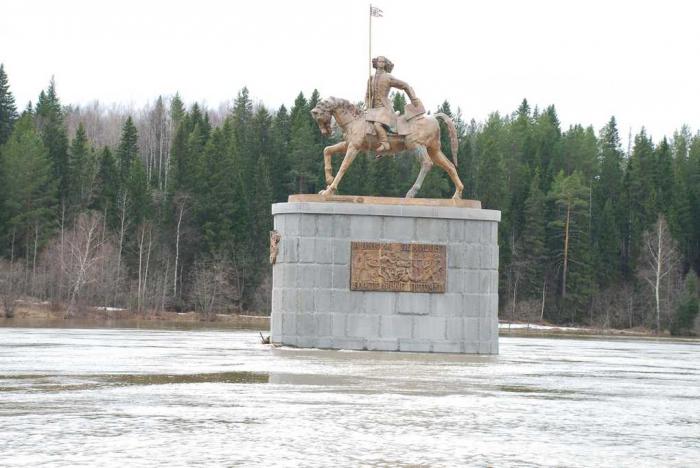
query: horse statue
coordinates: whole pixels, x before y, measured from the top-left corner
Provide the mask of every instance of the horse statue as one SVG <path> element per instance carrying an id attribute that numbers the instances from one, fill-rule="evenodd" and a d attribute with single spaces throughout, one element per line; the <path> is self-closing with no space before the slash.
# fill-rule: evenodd
<path id="1" fill-rule="evenodd" d="M 387 152 L 378 153 L 377 158 L 389 154 L 394 154 L 406 150 L 417 150 L 421 163 L 421 169 L 415 182 L 405 197 L 412 198 L 416 195 L 433 164 L 440 166 L 449 176 L 456 188 L 452 199 L 460 199 L 464 187 L 456 171 L 458 145 L 456 128 L 451 118 L 444 113 L 437 113 L 432 116 L 423 114 L 411 116 L 397 116 L 397 132 L 388 134 L 391 149 Z M 311 112 L 322 134 L 326 136 L 331 135 L 331 122 L 333 117 L 343 133 L 343 141 L 325 148 L 323 152 L 324 160 L 325 177 L 327 188 L 318 193 L 322 195 L 336 195 L 339 183 L 359 152 L 372 150 L 377 146 L 378 140 L 373 125 L 365 119 L 364 113 L 348 100 L 333 97 L 321 100 Z M 441 150 L 439 118 L 447 125 L 453 158 L 452 163 Z M 344 159 L 336 175 L 333 177 L 331 161 L 332 155 L 344 152 Z"/>

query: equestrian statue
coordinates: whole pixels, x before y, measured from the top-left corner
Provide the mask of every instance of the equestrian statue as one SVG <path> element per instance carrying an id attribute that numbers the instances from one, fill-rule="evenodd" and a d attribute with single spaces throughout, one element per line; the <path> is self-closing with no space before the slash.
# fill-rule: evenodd
<path id="1" fill-rule="evenodd" d="M 311 112 L 322 134 L 327 136 L 331 134 L 331 122 L 333 118 L 343 134 L 343 141 L 324 149 L 324 168 L 327 187 L 319 193 L 326 196 L 336 194 L 339 183 L 359 152 L 374 150 L 377 158 L 407 150 L 416 150 L 422 165 L 418 176 L 405 198 L 412 198 L 416 195 L 432 165 L 436 164 L 446 171 L 455 186 L 453 198 L 458 199 L 462 197 L 463 185 L 456 171 L 458 144 L 456 128 L 451 118 L 443 112 L 428 116 L 422 103 L 408 84 L 392 76 L 393 62 L 380 55 L 371 61 L 376 73 L 368 80 L 364 111 L 347 100 L 333 97 L 323 99 Z M 403 115 L 396 115 L 388 94 L 394 88 L 404 91 L 410 99 Z M 439 118 L 447 125 L 453 161 L 449 160 L 441 150 Z M 339 153 L 344 153 L 344 159 L 336 175 L 332 173 L 331 157 Z"/>

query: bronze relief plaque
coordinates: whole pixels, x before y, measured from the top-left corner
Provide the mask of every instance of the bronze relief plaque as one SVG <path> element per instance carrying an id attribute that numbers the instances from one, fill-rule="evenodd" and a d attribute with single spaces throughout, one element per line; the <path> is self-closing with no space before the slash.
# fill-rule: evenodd
<path id="1" fill-rule="evenodd" d="M 350 289 L 362 291 L 409 292 L 445 293 L 446 280 L 446 245 L 430 244 L 388 243 L 376 242 L 351 242 L 351 268 Z"/>

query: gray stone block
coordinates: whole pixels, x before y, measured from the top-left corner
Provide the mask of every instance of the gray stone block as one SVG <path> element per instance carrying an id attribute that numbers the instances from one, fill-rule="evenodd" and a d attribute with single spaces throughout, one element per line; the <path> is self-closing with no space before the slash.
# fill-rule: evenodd
<path id="1" fill-rule="evenodd" d="M 404 314 L 425 315 L 429 313 L 430 309 L 430 293 L 398 293 L 396 304 L 396 311 L 400 314 Z"/>
<path id="2" fill-rule="evenodd" d="M 359 240 L 374 241 L 381 238 L 382 219 L 380 217 L 364 216 L 353 216 L 350 221 L 350 235 L 353 240 Z"/>
<path id="3" fill-rule="evenodd" d="M 368 339 L 366 345 L 366 349 L 372 351 L 399 351 L 399 346 L 397 339 L 391 340 L 376 340 Z"/>
<path id="4" fill-rule="evenodd" d="M 446 281 L 446 293 L 461 293 L 463 289 L 463 270 L 459 269 L 448 269 L 446 275 L 447 276 Z"/>
<path id="5" fill-rule="evenodd" d="M 309 264 L 299 264 L 297 269 L 298 281 L 298 286 L 301 288 L 314 288 L 316 284 L 318 265 L 311 263 Z"/>
<path id="6" fill-rule="evenodd" d="M 362 350 L 366 350 L 366 340 L 363 338 L 333 338 L 333 348 L 339 349 Z"/>
<path id="7" fill-rule="evenodd" d="M 386 315 L 394 313 L 395 300 L 396 294 L 389 292 L 367 292 L 363 294 L 364 298 L 364 311 L 369 314 L 379 314 Z"/>
<path id="8" fill-rule="evenodd" d="M 317 334 L 316 325 L 316 318 L 314 314 L 301 313 L 297 315 L 296 320 L 296 331 L 298 336 L 314 336 Z"/>
<path id="9" fill-rule="evenodd" d="M 334 220 L 332 215 L 318 215 L 316 221 L 316 237 L 332 238 L 334 229 Z"/>
<path id="10" fill-rule="evenodd" d="M 332 289 L 340 289 L 349 290 L 350 284 L 350 265 L 332 265 Z"/>
<path id="11" fill-rule="evenodd" d="M 351 314 L 347 316 L 347 336 L 352 337 L 361 337 L 365 338 L 372 337 L 379 337 L 379 323 L 380 319 L 379 316 L 363 314 Z"/>
<path id="12" fill-rule="evenodd" d="M 316 326 L 317 336 L 322 337 L 332 336 L 332 314 L 325 314 L 315 314 L 316 322 Z"/>
<path id="13" fill-rule="evenodd" d="M 315 304 L 314 289 L 298 289 L 299 297 L 299 312 L 306 313 L 315 313 Z"/>
<path id="14" fill-rule="evenodd" d="M 272 312 L 274 312 L 281 311 L 282 297 L 282 289 L 280 288 L 273 289 L 275 288 L 273 288 L 271 300 L 271 308 Z"/>
<path id="15" fill-rule="evenodd" d="M 439 218 L 438 213 L 439 210 L 435 207 L 429 206 L 402 206 L 400 212 L 400 216 L 404 217 L 425 218 Z"/>
<path id="16" fill-rule="evenodd" d="M 380 323 L 380 335 L 382 339 L 399 338 L 412 338 L 413 322 L 413 318 L 409 316 L 404 316 L 392 315 L 390 316 L 382 316 Z"/>
<path id="17" fill-rule="evenodd" d="M 464 283 L 463 288 L 464 293 L 469 294 L 475 294 L 480 292 L 481 282 L 481 274 L 480 270 L 463 270 L 462 275 Z"/>
<path id="18" fill-rule="evenodd" d="M 332 241 L 332 246 L 333 252 L 332 263 L 336 265 L 348 265 L 350 261 L 351 246 L 349 240 L 338 240 L 336 239 Z"/>
<path id="19" fill-rule="evenodd" d="M 459 317 L 460 318 L 446 318 L 446 340 L 453 342 L 460 342 L 464 340 L 464 322 L 463 318 Z"/>
<path id="20" fill-rule="evenodd" d="M 465 226 L 464 241 L 468 243 L 479 243 L 481 238 L 481 229 L 482 221 L 466 221 Z"/>
<path id="21" fill-rule="evenodd" d="M 405 339 L 399 339 L 399 350 L 406 352 L 431 352 L 431 345 L 430 341 L 421 340 Z"/>
<path id="22" fill-rule="evenodd" d="M 329 289 L 316 289 L 314 292 L 315 297 L 314 300 L 315 313 L 324 313 L 335 312 L 332 308 L 332 291 Z"/>
<path id="23" fill-rule="evenodd" d="M 431 312 L 431 315 L 444 317 L 447 316 L 461 316 L 463 306 L 462 301 L 462 295 L 454 293 L 445 293 L 443 294 L 430 294 L 431 304 L 430 308 Z"/>
<path id="24" fill-rule="evenodd" d="M 383 237 L 386 241 L 395 242 L 409 242 L 414 240 L 415 228 L 415 220 L 411 218 L 387 217 L 384 218 Z"/>
<path id="25" fill-rule="evenodd" d="M 314 336 L 298 336 L 296 342 L 296 346 L 304 348 L 316 348 L 317 346 L 317 338 Z"/>
<path id="26" fill-rule="evenodd" d="M 479 317 L 481 308 L 481 301 L 483 296 L 478 294 L 463 294 L 463 315 L 466 317 Z"/>
<path id="27" fill-rule="evenodd" d="M 297 344 L 297 336 L 295 335 L 284 335 L 284 333 L 281 337 L 280 341 L 283 345 L 290 346 L 296 346 Z"/>
<path id="28" fill-rule="evenodd" d="M 435 341 L 432 347 L 432 351 L 438 353 L 462 353 L 462 342 L 443 342 Z"/>
<path id="29" fill-rule="evenodd" d="M 357 314 L 365 312 L 365 298 L 368 293 L 359 291 L 351 291 L 349 297 L 349 308 L 348 312 L 351 314 Z"/>
<path id="30" fill-rule="evenodd" d="M 461 220 L 448 220 L 448 228 L 449 242 L 463 244 L 465 237 L 465 221 Z"/>
<path id="31" fill-rule="evenodd" d="M 463 250 L 464 254 L 462 268 L 469 269 L 476 269 L 480 268 L 481 263 L 480 246 L 479 244 L 464 244 Z"/>
<path id="32" fill-rule="evenodd" d="M 277 232 L 284 233 L 285 231 L 285 220 L 287 219 L 288 215 L 278 215 L 280 216 L 275 216 L 273 219 L 273 229 L 279 231 Z"/>
<path id="33" fill-rule="evenodd" d="M 498 293 L 499 279 L 499 275 L 498 270 L 490 270 L 489 273 L 489 282 L 487 290 L 488 289 L 489 293 Z"/>
<path id="34" fill-rule="evenodd" d="M 290 237 L 288 238 L 299 236 L 301 232 L 301 216 L 297 214 L 292 214 L 288 215 L 283 215 L 285 219 L 284 224 L 284 231 L 282 231 L 282 238 L 284 241 L 285 237 Z"/>
<path id="35" fill-rule="evenodd" d="M 479 342 L 478 345 L 478 354 L 490 354 L 491 348 L 491 343 L 489 342 Z"/>
<path id="36" fill-rule="evenodd" d="M 281 310 L 284 312 L 298 313 L 299 309 L 299 289 L 293 288 L 286 288 L 282 290 L 282 299 Z"/>
<path id="37" fill-rule="evenodd" d="M 462 343 L 463 351 L 464 353 L 473 354 L 478 354 L 479 352 L 479 343 L 477 342 L 471 342 L 465 341 Z"/>
<path id="38" fill-rule="evenodd" d="M 275 314 L 271 316 L 270 322 L 271 326 L 271 333 L 273 341 L 278 341 L 282 334 L 282 314 Z"/>
<path id="39" fill-rule="evenodd" d="M 298 260 L 298 238 L 287 238 L 283 237 L 280 242 L 278 250 L 278 254 L 277 263 L 296 263 Z"/>
<path id="40" fill-rule="evenodd" d="M 334 226 L 333 235 L 334 239 L 348 239 L 350 236 L 350 217 L 345 215 L 333 215 L 333 228 Z"/>
<path id="41" fill-rule="evenodd" d="M 333 289 L 331 292 L 331 308 L 334 313 L 341 313 L 346 314 L 350 312 L 352 307 L 350 300 L 350 292 L 346 290 Z"/>
<path id="42" fill-rule="evenodd" d="M 434 340 L 432 341 L 444 340 L 446 335 L 446 321 L 444 317 L 420 316 L 414 318 L 414 330 L 413 337 L 417 339 Z"/>
<path id="43" fill-rule="evenodd" d="M 316 223 L 317 215 L 313 214 L 302 214 L 301 217 L 301 233 L 300 233 L 302 237 L 314 237 L 316 234 Z"/>
<path id="44" fill-rule="evenodd" d="M 298 238 L 299 262 L 304 263 L 315 263 L 315 239 L 310 237 L 308 238 Z"/>
<path id="45" fill-rule="evenodd" d="M 465 317 L 463 321 L 464 329 L 464 343 L 475 343 L 479 341 L 479 318 Z"/>
<path id="46" fill-rule="evenodd" d="M 333 269 L 332 265 L 328 264 L 321 265 L 316 265 L 316 278 L 314 283 L 316 288 L 320 288 L 330 290 L 332 286 L 332 277 Z"/>
<path id="47" fill-rule="evenodd" d="M 493 337 L 494 330 L 493 329 L 493 322 L 492 318 L 488 317 L 484 317 L 479 319 L 479 342 L 489 342 Z"/>
<path id="48" fill-rule="evenodd" d="M 325 238 L 315 238 L 315 251 L 314 255 L 316 263 L 324 264 L 328 264 L 332 263 L 333 259 L 332 243 L 331 239 Z"/>
<path id="49" fill-rule="evenodd" d="M 289 336 L 296 336 L 296 319 L 297 315 L 294 313 L 286 313 L 282 315 L 282 335 Z"/>
<path id="50" fill-rule="evenodd" d="M 420 218 L 416 220 L 416 240 L 419 242 L 436 243 L 443 242 L 447 242 L 448 230 L 447 225 L 447 221 L 443 219 Z"/>
<path id="51" fill-rule="evenodd" d="M 317 348 L 322 349 L 332 349 L 333 347 L 333 338 L 331 337 L 319 337 L 317 340 Z"/>
<path id="52" fill-rule="evenodd" d="M 331 335 L 334 337 L 346 337 L 347 335 L 346 329 L 347 315 L 342 313 L 337 313 L 335 314 L 331 314 Z"/>
<path id="53" fill-rule="evenodd" d="M 447 258 L 447 264 L 448 268 L 455 269 L 463 268 L 462 267 L 464 263 L 464 258 L 465 244 L 461 243 L 449 243 L 446 250 Z"/>

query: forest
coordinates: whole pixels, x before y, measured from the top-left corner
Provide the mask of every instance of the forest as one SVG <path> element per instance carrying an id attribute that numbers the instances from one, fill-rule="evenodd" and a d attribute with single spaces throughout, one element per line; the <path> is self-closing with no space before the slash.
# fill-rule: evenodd
<path id="1" fill-rule="evenodd" d="M 272 227 L 270 205 L 296 193 L 315 193 L 324 187 L 322 149 L 340 137 L 323 138 L 309 112 L 321 98 L 318 92 L 299 93 L 291 107 L 268 108 L 243 88 L 232 101 L 213 109 L 197 103 L 186 105 L 180 94 L 164 95 L 138 108 L 94 102 L 81 106 L 61 103 L 53 78 L 34 101 L 19 110 L 5 68 L 0 64 L 0 308 L 11 317 L 18 298 L 47 301 L 74 317 L 88 307 L 118 307 L 140 312 L 164 310 L 195 310 L 208 319 L 219 313 L 270 314 L 271 268 L 268 259 L 268 234 Z M 503 211 L 499 232 L 500 257 L 499 314 L 502 320 L 535 321 L 612 328 L 642 328 L 679 335 L 691 333 L 698 310 L 698 276 L 700 269 L 700 134 L 685 126 L 655 142 L 643 128 L 637 135 L 621 134 L 614 116 L 600 129 L 577 124 L 562 130 L 554 105 L 534 108 L 524 99 L 510 115 L 490 114 L 485 121 L 464 120 L 461 111 L 446 100 L 435 110 L 453 117 L 459 133 L 458 172 L 465 185 L 464 197 L 481 200 L 483 207 Z M 357 158 L 340 187 L 340 194 L 403 196 L 419 172 L 416 156 L 408 152 L 376 160 L 372 153 Z M 451 183 L 441 169 L 433 168 L 418 196 L 445 198 L 452 195 Z M 405 95 L 393 94 L 395 110 L 403 113 Z M 451 157 L 443 128 L 443 150 Z"/>

